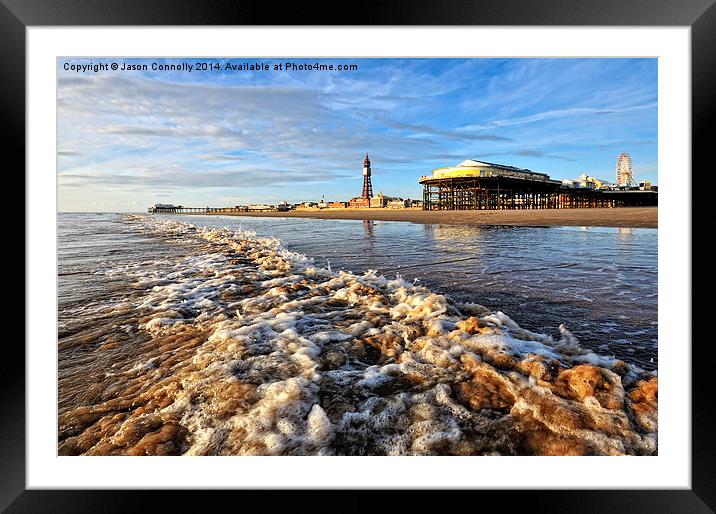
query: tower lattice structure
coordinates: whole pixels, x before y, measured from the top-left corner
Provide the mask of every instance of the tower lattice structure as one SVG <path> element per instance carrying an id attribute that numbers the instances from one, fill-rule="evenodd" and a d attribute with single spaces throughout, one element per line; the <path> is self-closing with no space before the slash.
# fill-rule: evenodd
<path id="1" fill-rule="evenodd" d="M 371 165 L 367 152 L 366 154 L 363 169 L 363 175 L 364 179 L 363 181 L 362 198 L 369 200 L 373 197 L 373 193 L 371 181 Z"/>

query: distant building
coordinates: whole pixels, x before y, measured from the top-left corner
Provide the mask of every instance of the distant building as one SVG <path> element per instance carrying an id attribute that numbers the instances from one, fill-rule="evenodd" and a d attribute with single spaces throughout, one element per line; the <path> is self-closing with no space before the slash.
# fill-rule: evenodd
<path id="1" fill-rule="evenodd" d="M 382 208 L 386 207 L 388 201 L 386 197 L 383 196 L 382 191 L 379 195 L 370 199 L 370 207 L 373 208 Z"/>
<path id="2" fill-rule="evenodd" d="M 149 213 L 164 212 L 173 212 L 178 209 L 182 209 L 184 207 L 180 205 L 167 204 L 161 203 L 155 203 L 154 206 L 149 207 L 148 210 Z"/>
<path id="3" fill-rule="evenodd" d="M 592 189 L 608 189 L 612 184 L 605 180 L 595 178 L 584 173 L 577 179 L 564 179 L 562 182 L 563 187 L 571 188 Z"/>
<path id="4" fill-rule="evenodd" d="M 277 209 L 273 206 L 264 204 L 251 204 L 247 207 L 249 211 L 273 211 Z"/>
<path id="5" fill-rule="evenodd" d="M 327 208 L 347 208 L 348 206 L 348 202 L 345 202 L 335 201 L 333 202 L 328 202 Z"/>
<path id="6" fill-rule="evenodd" d="M 369 208 L 370 206 L 370 199 L 368 199 L 360 197 L 353 197 L 349 202 L 349 207 L 354 208 Z"/>
<path id="7" fill-rule="evenodd" d="M 653 183 L 647 179 L 642 180 L 644 181 L 639 182 L 639 189 L 642 190 L 652 190 L 656 187 L 651 184 Z"/>
<path id="8" fill-rule="evenodd" d="M 410 207 L 412 202 L 411 200 L 405 200 L 401 198 L 396 198 L 398 199 L 392 199 L 387 202 L 387 207 L 393 209 L 398 209 Z"/>

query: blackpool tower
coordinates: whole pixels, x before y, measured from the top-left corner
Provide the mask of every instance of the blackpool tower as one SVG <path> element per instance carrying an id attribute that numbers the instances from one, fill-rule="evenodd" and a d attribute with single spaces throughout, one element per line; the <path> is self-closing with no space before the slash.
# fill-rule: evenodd
<path id="1" fill-rule="evenodd" d="M 367 152 L 366 154 L 363 169 L 363 177 L 364 177 L 362 193 L 362 198 L 369 200 L 373 195 L 371 180 L 371 165 Z"/>

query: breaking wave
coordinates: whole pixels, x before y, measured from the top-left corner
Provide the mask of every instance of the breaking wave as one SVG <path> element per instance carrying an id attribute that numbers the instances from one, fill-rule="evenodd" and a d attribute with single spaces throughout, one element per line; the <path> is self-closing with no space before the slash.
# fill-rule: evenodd
<path id="1" fill-rule="evenodd" d="M 134 284 L 120 299 L 82 307 L 81 317 L 60 326 L 58 452 L 63 455 L 654 455 L 657 450 L 657 376 L 632 365 L 588 351 L 562 326 L 560 340 L 523 329 L 506 315 L 472 303 L 459 303 L 398 278 L 390 279 L 371 271 L 357 274 L 317 267 L 311 259 L 285 249 L 278 240 L 258 237 L 253 232 L 200 228 L 187 223 L 129 215 L 123 219 L 130 227 L 180 248 L 184 257 L 156 259 L 106 270 L 104 274 L 128 276 Z"/>

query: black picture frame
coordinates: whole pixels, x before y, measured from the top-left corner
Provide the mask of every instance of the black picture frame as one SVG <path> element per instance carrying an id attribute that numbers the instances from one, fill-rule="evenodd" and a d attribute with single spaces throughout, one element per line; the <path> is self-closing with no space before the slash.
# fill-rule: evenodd
<path id="1" fill-rule="evenodd" d="M 25 169 L 25 88 L 26 56 L 25 29 L 35 26 L 148 25 L 166 26 L 225 25 L 416 25 L 683 26 L 691 27 L 692 131 L 692 170 L 710 171 L 711 134 L 716 114 L 716 0 L 553 0 L 544 3 L 531 0 L 485 0 L 450 2 L 409 1 L 363 2 L 341 12 L 337 3 L 294 3 L 278 7 L 270 2 L 171 0 L 0 0 L 0 61 L 3 67 L 1 94 L 5 159 L 15 159 L 15 169 Z M 714 512 L 716 508 L 716 461 L 714 449 L 714 402 L 710 388 L 712 338 L 697 339 L 689 321 L 684 328 L 684 341 L 670 342 L 692 348 L 691 490 L 581 490 L 468 491 L 461 494 L 467 502 L 488 502 L 539 511 L 593 513 L 616 512 Z M 266 500 L 267 491 L 135 491 L 25 490 L 25 353 L 20 346 L 12 356 L 9 342 L 5 344 L 8 357 L 0 377 L 2 400 L 0 428 L 0 507 L 8 512 L 127 512 L 147 509 L 153 500 L 160 501 L 162 512 L 204 510 L 228 499 L 239 509 Z M 404 494 L 381 494 L 356 490 L 344 492 L 340 510 L 364 511 L 384 502 L 399 502 L 404 511 L 421 505 L 425 495 L 415 490 Z M 294 491 L 290 502 L 314 510 L 322 505 L 333 511 L 337 508 L 321 491 Z M 686 206 L 696 221 L 694 206 L 706 204 L 707 188 L 692 188 L 692 205 Z M 692 320 L 705 307 L 692 300 Z M 692 266 L 696 266 L 698 255 L 691 246 Z M 692 293 L 707 287 L 700 282 L 692 288 Z M 698 242 L 698 233 L 692 227 L 692 241 Z M 25 267 L 25 280 L 32 270 Z"/>

